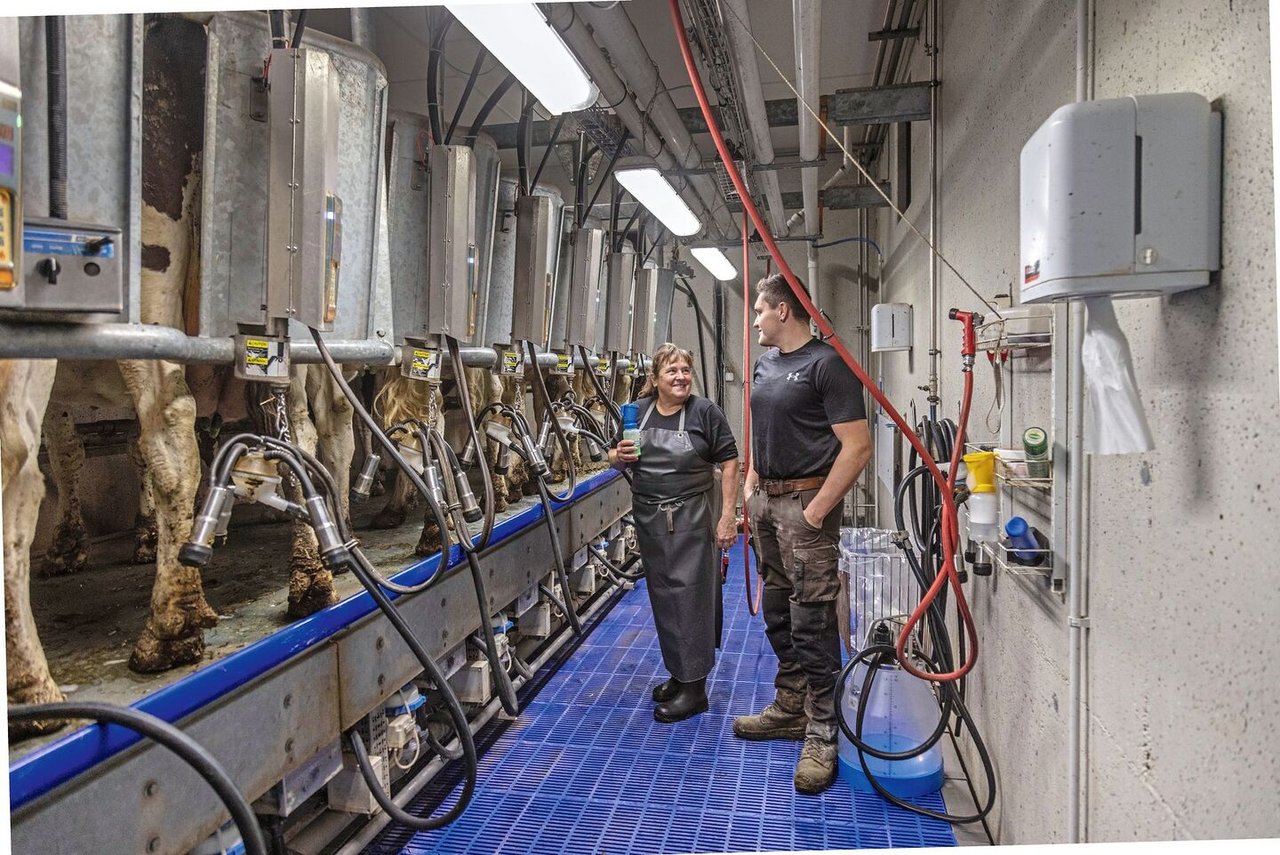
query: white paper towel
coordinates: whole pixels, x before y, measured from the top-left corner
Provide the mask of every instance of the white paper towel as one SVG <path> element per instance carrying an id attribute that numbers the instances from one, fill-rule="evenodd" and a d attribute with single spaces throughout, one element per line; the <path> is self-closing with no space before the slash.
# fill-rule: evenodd
<path id="1" fill-rule="evenodd" d="M 1128 342 L 1117 321 L 1111 299 L 1102 297 L 1085 300 L 1087 320 L 1082 350 L 1082 362 L 1088 401 L 1086 411 L 1084 445 L 1089 454 L 1123 454 L 1151 451 L 1154 447 L 1154 440 L 1149 427 L 1136 383 Z"/>

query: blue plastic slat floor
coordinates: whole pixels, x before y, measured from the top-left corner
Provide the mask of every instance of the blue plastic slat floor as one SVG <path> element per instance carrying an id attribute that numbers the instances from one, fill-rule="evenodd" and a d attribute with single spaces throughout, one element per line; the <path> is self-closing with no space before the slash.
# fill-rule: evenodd
<path id="1" fill-rule="evenodd" d="M 743 592 L 741 545 L 732 550 L 725 604 L 723 646 L 708 684 L 710 712 L 670 726 L 653 721 L 650 688 L 665 677 L 645 585 L 627 593 L 512 723 L 492 723 L 476 738 L 480 745 L 492 743 L 480 761 L 476 795 L 460 819 L 444 829 L 422 833 L 389 826 L 366 853 L 472 853 L 526 855 L 593 852 L 614 855 L 943 846 L 956 845 L 950 826 L 894 807 L 875 795 L 856 791 L 839 778 L 821 797 L 797 795 L 791 781 L 801 746 L 799 742 L 752 743 L 733 737 L 731 717 L 757 711 L 772 699 L 776 661 L 764 635 L 762 618 L 750 616 Z M 411 808 L 416 815 L 440 800 L 442 783 L 431 782 Z M 940 794 L 918 799 L 922 807 L 944 810 Z"/>

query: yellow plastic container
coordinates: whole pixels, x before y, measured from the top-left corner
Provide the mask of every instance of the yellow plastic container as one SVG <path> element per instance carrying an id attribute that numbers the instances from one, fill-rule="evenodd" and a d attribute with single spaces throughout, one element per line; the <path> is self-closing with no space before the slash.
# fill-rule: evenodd
<path id="1" fill-rule="evenodd" d="M 996 456 L 994 452 L 987 451 L 965 454 L 963 458 L 968 470 L 967 484 L 971 493 L 995 492 L 995 464 Z"/>

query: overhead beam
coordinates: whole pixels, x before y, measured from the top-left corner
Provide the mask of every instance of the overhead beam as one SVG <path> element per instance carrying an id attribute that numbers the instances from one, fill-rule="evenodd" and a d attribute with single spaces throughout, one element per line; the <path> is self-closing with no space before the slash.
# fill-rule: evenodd
<path id="1" fill-rule="evenodd" d="M 841 90 L 823 97 L 827 122 L 833 126 L 882 124 L 928 120 L 929 114 L 929 82 Z M 771 127 L 789 127 L 798 125 L 798 106 L 795 99 L 776 99 L 765 102 L 766 114 Z M 519 123 L 488 125 L 484 130 L 495 139 L 499 148 L 515 148 Z M 690 133 L 709 133 L 700 108 L 679 109 L 681 120 Z M 539 120 L 531 123 L 531 146 L 542 147 L 549 143 L 555 122 Z M 613 115 L 605 114 L 599 120 L 612 123 L 620 131 L 621 125 Z"/>

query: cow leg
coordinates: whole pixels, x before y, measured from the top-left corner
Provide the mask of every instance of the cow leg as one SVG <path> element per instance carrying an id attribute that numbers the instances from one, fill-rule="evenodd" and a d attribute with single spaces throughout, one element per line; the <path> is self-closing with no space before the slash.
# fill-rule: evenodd
<path id="1" fill-rule="evenodd" d="M 291 519 L 292 547 L 287 615 L 292 618 L 304 617 L 338 601 L 333 586 L 333 573 L 323 565 L 318 552 L 318 542 L 310 525 L 298 519 Z M 317 431 L 309 415 L 306 391 L 308 370 L 304 365 L 295 369 L 287 396 L 289 421 L 293 442 L 309 453 L 315 454 L 317 446 Z M 302 502 L 301 490 L 296 478 L 292 479 L 291 498 L 293 502 Z"/>
<path id="2" fill-rule="evenodd" d="M 140 490 L 138 511 L 135 518 L 135 544 L 132 560 L 133 564 L 153 564 L 156 560 L 156 547 L 158 536 L 154 490 L 141 450 L 139 441 L 130 444 L 130 456 L 138 471 Z"/>
<path id="3" fill-rule="evenodd" d="M 389 529 L 398 527 L 405 522 L 408 512 L 416 503 L 418 499 L 417 491 L 407 477 L 396 467 L 392 472 L 387 501 L 383 508 L 374 517 L 369 524 L 370 529 Z"/>
<path id="4" fill-rule="evenodd" d="M 29 598 L 31 545 L 45 488 L 38 462 L 41 422 L 48 403 L 56 368 L 54 360 L 0 361 L 0 479 L 2 485 L 4 600 L 7 667 L 7 696 L 9 704 L 57 702 L 65 699 L 51 675 L 41 646 Z M 46 723 L 10 723 L 10 739 L 56 730 L 57 726 Z"/>
<path id="5" fill-rule="evenodd" d="M 350 473 L 355 451 L 355 435 L 353 425 L 354 409 L 325 367 L 321 365 L 309 365 L 307 369 L 306 389 L 314 418 L 317 437 L 316 458 L 332 475 L 337 489 L 341 513 L 350 526 Z"/>
<path id="6" fill-rule="evenodd" d="M 201 660 L 204 652 L 202 629 L 217 624 L 217 614 L 205 601 L 199 569 L 182 566 L 176 558 L 181 544 L 190 538 L 200 463 L 194 428 L 196 406 L 186 384 L 182 365 L 168 362 L 132 360 L 119 362 L 120 371 L 134 402 L 140 425 L 139 447 L 153 486 L 157 520 L 156 575 L 151 601 L 151 613 L 129 659 L 129 667 L 136 672 L 156 672 Z"/>
<path id="7" fill-rule="evenodd" d="M 75 423 L 69 412 L 59 407 L 46 411 L 43 428 L 50 466 L 57 489 L 59 523 L 55 529 L 52 542 L 46 553 L 47 562 L 41 575 L 52 576 L 78 572 L 86 566 L 89 541 L 80 503 L 81 479 L 85 457 L 84 446 L 75 428 Z"/>

